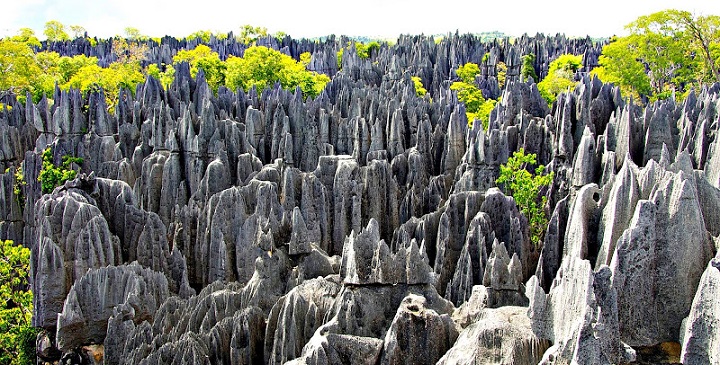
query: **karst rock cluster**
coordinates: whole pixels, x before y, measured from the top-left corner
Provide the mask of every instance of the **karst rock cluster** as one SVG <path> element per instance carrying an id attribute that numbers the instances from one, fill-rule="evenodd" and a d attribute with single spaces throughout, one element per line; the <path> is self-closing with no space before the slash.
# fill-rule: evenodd
<path id="1" fill-rule="evenodd" d="M 520 77 L 520 56 L 532 52 L 541 78 L 551 60 L 563 53 L 585 54 L 583 70 L 594 68 L 602 47 L 589 41 L 540 36 L 518 38 L 514 43 L 482 42 L 471 36 L 449 35 L 437 44 L 431 37 L 403 36 L 365 60 L 346 50 L 341 66 L 335 56 L 343 41 L 332 37 L 320 42 L 268 38 L 259 42 L 297 58 L 301 52 L 312 52 L 310 68 L 333 77 L 317 99 L 275 85 L 264 90 L 210 90 L 202 72 L 193 78 L 187 65 L 178 68 L 169 88 L 149 77 L 134 90 L 123 90 L 115 107 L 109 109 L 102 92 L 57 91 L 36 103 L 4 98 L 12 108 L 0 111 L 0 168 L 23 165 L 26 182 L 21 200 L 14 194 L 12 168 L 0 177 L 0 238 L 13 239 L 31 249 L 31 288 L 34 294 L 33 325 L 44 329 L 37 341 L 41 361 L 86 364 L 616 364 L 640 361 L 640 350 L 677 342 L 683 364 L 707 364 L 720 362 L 720 137 L 720 84 L 692 91 L 682 103 L 669 99 L 640 107 L 616 88 L 580 72 L 578 87 L 562 94 L 551 107 L 541 97 L 534 81 Z M 544 192 L 549 223 L 542 242 L 532 242 L 527 220 L 515 201 L 495 184 L 501 165 L 520 147 L 554 173 L 554 181 Z M 456 68 L 467 62 L 479 63 L 483 74 L 475 81 L 489 98 L 503 97 L 491 114 L 487 131 L 478 122 L 469 128 L 464 106 L 449 88 Z M 38 180 L 44 148 L 51 147 L 57 163 L 65 154 L 84 158 L 78 177 L 43 195 Z M 110 63 L 115 55 L 79 41 L 53 44 L 52 49 L 66 54 L 87 53 Z M 150 48 L 147 63 L 167 62 L 187 41 L 168 41 Z M 244 44 L 213 39 L 210 46 L 223 57 L 244 52 Z M 501 60 L 508 66 L 506 85 L 500 89 L 495 65 Z M 411 78 L 419 75 L 429 94 L 417 97 Z"/>

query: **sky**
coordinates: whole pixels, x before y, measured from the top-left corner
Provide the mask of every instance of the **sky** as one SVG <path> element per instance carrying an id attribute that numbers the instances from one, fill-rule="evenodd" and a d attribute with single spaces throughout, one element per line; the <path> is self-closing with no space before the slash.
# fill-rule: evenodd
<path id="1" fill-rule="evenodd" d="M 136 27 L 142 34 L 154 37 L 169 36 L 184 37 L 197 30 L 210 30 L 214 32 L 237 31 L 244 24 L 266 27 L 270 33 L 282 31 L 296 38 L 334 35 L 364 36 L 393 39 L 400 34 L 445 34 L 449 32 L 472 33 L 499 31 L 511 36 L 540 33 L 551 34 L 561 33 L 573 37 L 606 37 L 625 34 L 622 27 L 639 16 L 670 8 L 686 10 L 699 15 L 720 15 L 720 0 L 615 0 L 593 1 L 563 0 L 546 1 L 536 0 L 476 0 L 472 1 L 450 0 L 364 0 L 349 2 L 334 0 L 289 1 L 271 0 L 242 1 L 236 0 L 0 0 L 0 37 L 16 34 L 21 27 L 33 28 L 40 39 L 46 21 L 57 20 L 66 25 L 79 25 L 85 28 L 90 36 L 107 37 L 124 34 L 125 27 Z"/>

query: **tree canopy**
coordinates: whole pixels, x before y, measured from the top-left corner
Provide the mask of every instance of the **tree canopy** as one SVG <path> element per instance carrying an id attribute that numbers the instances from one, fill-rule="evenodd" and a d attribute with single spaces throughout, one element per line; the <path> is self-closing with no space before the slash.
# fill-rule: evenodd
<path id="1" fill-rule="evenodd" d="M 548 222 L 548 218 L 543 208 L 547 203 L 547 196 L 540 194 L 540 190 L 552 183 L 554 177 L 554 173 L 545 174 L 545 166 L 541 165 L 535 168 L 535 173 L 528 172 L 527 167 L 536 164 L 536 154 L 525 154 L 524 148 L 520 148 L 508 160 L 506 164 L 500 166 L 500 175 L 496 182 L 504 187 L 505 192 L 509 195 L 512 195 L 522 212 L 528 220 L 530 231 L 531 240 L 537 247 L 541 245 Z"/>
<path id="2" fill-rule="evenodd" d="M 458 100 L 464 103 L 466 110 L 466 114 L 470 127 L 476 119 L 480 121 L 486 130 L 489 123 L 489 116 L 498 101 L 491 99 L 486 100 L 481 91 L 475 84 L 475 77 L 481 73 L 478 65 L 474 63 L 467 63 L 457 68 L 456 73 L 460 80 L 452 83 L 450 87 L 451 90 L 457 91 Z"/>
<path id="3" fill-rule="evenodd" d="M 51 20 L 45 23 L 44 34 L 48 40 L 53 42 L 58 41 L 65 41 L 70 39 L 70 38 L 66 31 L 66 26 L 60 22 L 56 20 Z"/>
<path id="4" fill-rule="evenodd" d="M 666 10 L 640 17 L 625 27 L 631 33 L 625 37 L 614 37 L 609 44 L 605 46 L 599 60 L 600 67 L 593 71 L 603 81 L 616 83 L 627 93 L 651 100 L 666 98 L 675 93 L 680 96 L 699 84 L 720 81 L 720 71 L 717 66 L 720 61 L 720 17 L 715 15 L 696 16 L 686 11 L 676 10 Z"/>
<path id="5" fill-rule="evenodd" d="M 226 62 L 227 66 L 225 84 L 231 89 L 241 88 L 247 91 L 254 86 L 260 90 L 279 81 L 284 89 L 293 89 L 299 86 L 304 94 L 315 97 L 324 89 L 326 83 L 330 81 L 327 75 L 307 71 L 303 62 L 296 61 L 291 57 L 280 52 L 263 46 L 255 46 L 247 49 L 242 57 L 229 57 Z"/>
<path id="6" fill-rule="evenodd" d="M 563 54 L 549 64 L 548 75 L 537 85 L 540 93 L 547 102 L 552 105 L 558 94 L 572 88 L 576 85 L 574 78 L 575 73 L 582 67 L 582 55 Z"/>
<path id="7" fill-rule="evenodd" d="M 28 276 L 30 256 L 30 250 L 9 240 L 0 240 L 0 365 L 33 364 L 35 361 L 35 330 L 31 325 L 32 312 L 33 308 L 32 301 L 32 293 L 28 288 Z"/>

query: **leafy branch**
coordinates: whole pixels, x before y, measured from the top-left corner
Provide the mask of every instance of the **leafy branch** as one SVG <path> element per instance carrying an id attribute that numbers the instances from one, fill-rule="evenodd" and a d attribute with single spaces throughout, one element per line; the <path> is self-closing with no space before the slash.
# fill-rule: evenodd
<path id="1" fill-rule="evenodd" d="M 548 222 L 548 218 L 543 208 L 547 203 L 547 196 L 539 196 L 540 189 L 552 183 L 554 177 L 554 173 L 544 174 L 545 166 L 541 165 L 535 169 L 535 174 L 530 173 L 525 167 L 536 164 L 536 154 L 525 154 L 524 148 L 520 148 L 519 151 L 514 152 L 513 156 L 509 158 L 507 163 L 500 166 L 500 175 L 496 182 L 504 186 L 505 193 L 512 196 L 528 220 L 530 230 L 531 240 L 538 248 L 543 239 Z"/>

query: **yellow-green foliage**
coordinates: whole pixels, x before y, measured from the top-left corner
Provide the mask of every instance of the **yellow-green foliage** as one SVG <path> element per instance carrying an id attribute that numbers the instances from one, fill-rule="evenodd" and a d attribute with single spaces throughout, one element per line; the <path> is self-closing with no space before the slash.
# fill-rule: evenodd
<path id="1" fill-rule="evenodd" d="M 38 75 L 42 72 L 35 59 L 35 53 L 27 43 L 19 41 L 5 40 L 0 40 L 0 79 L 0 91 L 10 90 L 23 98 L 26 92 L 33 92 L 36 86 L 35 81 Z"/>
<path id="2" fill-rule="evenodd" d="M 151 76 L 159 80 L 163 87 L 166 88 L 172 83 L 174 79 L 175 71 L 173 65 L 165 65 L 165 71 L 161 71 L 159 67 L 155 64 L 150 64 L 146 69 L 146 73 Z"/>
<path id="3" fill-rule="evenodd" d="M 0 40 L 0 66 L 5 72 L 0 73 L 0 90 L 9 90 L 15 93 L 22 102 L 26 94 L 30 93 L 34 101 L 38 101 L 43 95 L 52 96 L 56 83 L 63 91 L 73 87 L 85 92 L 100 87 L 104 89 L 109 108 L 114 105 L 120 88 L 127 88 L 131 91 L 135 91 L 135 86 L 145 79 L 140 71 L 140 60 L 145 48 L 122 41 L 113 42 L 114 51 L 120 56 L 120 60 L 105 68 L 99 66 L 97 58 L 83 55 L 71 56 L 61 56 L 54 52 L 41 52 L 35 53 L 27 43 L 13 40 Z"/>
<path id="4" fill-rule="evenodd" d="M 457 90 L 458 100 L 464 103 L 469 126 L 473 126 L 474 120 L 480 120 L 485 130 L 488 128 L 490 113 L 496 105 L 497 101 L 492 99 L 487 100 L 483 97 L 482 92 L 475 84 L 475 77 L 481 73 L 478 65 L 473 63 L 468 63 L 456 69 L 456 73 L 461 80 L 454 82 L 450 87 L 451 90 Z"/>
<path id="5" fill-rule="evenodd" d="M 701 84 L 720 81 L 720 15 L 697 16 L 685 11 L 670 9 L 639 17 L 625 27 L 630 35 L 623 37 L 615 37 L 605 46 L 599 59 L 600 66 L 592 72 L 604 82 L 612 82 L 621 87 L 625 94 L 647 97 L 650 101 L 666 98 L 674 93 L 678 96 L 685 95 L 688 90 Z"/>
<path id="6" fill-rule="evenodd" d="M 56 166 L 53 162 L 53 156 L 51 148 L 49 147 L 43 151 L 42 158 L 42 167 L 37 180 L 41 182 L 42 192 L 46 194 L 52 192 L 55 188 L 76 177 L 77 171 L 72 168 L 73 163 L 81 165 L 84 159 L 66 155 L 62 157 L 62 162 L 60 166 Z"/>
<path id="7" fill-rule="evenodd" d="M 149 37 L 145 35 L 142 34 L 139 30 L 139 29 L 132 27 L 126 27 L 124 30 L 125 36 L 127 39 L 137 41 L 145 41 L 149 39 Z"/>
<path id="8" fill-rule="evenodd" d="M 536 56 L 532 53 L 520 57 L 522 61 L 521 69 L 521 73 L 523 80 L 527 81 L 529 77 L 532 77 L 535 82 L 537 82 L 538 78 L 534 68 L 534 63 Z"/>
<path id="9" fill-rule="evenodd" d="M 237 40 L 248 45 L 251 45 L 256 43 L 258 39 L 266 37 L 268 35 L 266 27 L 254 26 L 246 24 L 241 27 L 240 35 Z"/>
<path id="10" fill-rule="evenodd" d="M 337 59 L 337 63 L 338 69 L 341 69 L 342 67 L 342 61 L 344 53 L 344 48 L 340 48 L 337 53 L 336 57 Z"/>
<path id="11" fill-rule="evenodd" d="M 8 364 L 15 365 L 35 364 L 35 329 L 31 327 L 32 309 L 32 293 L 28 288 L 28 273 L 30 257 L 30 250 L 7 240 L 0 240 L 0 365 Z"/>
<path id="12" fill-rule="evenodd" d="M 501 90 L 504 88 L 506 80 L 507 68 L 506 64 L 503 62 L 498 62 L 496 66 L 497 78 L 498 83 Z"/>
<path id="13" fill-rule="evenodd" d="M 30 28 L 21 28 L 18 32 L 16 36 L 13 36 L 10 40 L 18 42 L 22 42 L 27 44 L 32 47 L 40 47 L 41 45 L 40 41 L 36 36 L 34 31 Z"/>
<path id="14" fill-rule="evenodd" d="M 24 194 L 23 189 L 27 184 L 22 167 L 23 166 L 19 166 L 15 169 L 14 176 L 13 193 L 16 198 L 18 203 L 21 207 L 24 206 Z"/>
<path id="15" fill-rule="evenodd" d="M 212 32 L 208 30 L 202 30 L 194 32 L 187 37 L 188 40 L 199 39 L 200 39 L 200 41 L 204 43 L 208 43 L 210 41 L 212 34 Z"/>
<path id="16" fill-rule="evenodd" d="M 514 152 L 513 156 L 508 159 L 508 162 L 500 167 L 500 175 L 496 182 L 504 186 L 505 193 L 512 196 L 527 219 L 529 224 L 531 240 L 538 248 L 543 240 L 548 223 L 548 218 L 543 208 L 547 203 L 547 196 L 539 196 L 540 189 L 547 186 L 552 183 L 554 177 L 554 173 L 544 174 L 545 167 L 541 165 L 536 168 L 534 175 L 527 171 L 527 166 L 536 164 L 536 154 L 526 154 L 522 148 L 518 151 Z"/>
<path id="17" fill-rule="evenodd" d="M 415 89 L 417 97 L 423 97 L 427 92 L 423 85 L 421 78 L 417 76 L 412 76 L 411 78 L 414 84 Z"/>
<path id="18" fill-rule="evenodd" d="M 372 41 L 366 44 L 359 42 L 355 42 L 356 51 L 358 55 L 361 59 L 366 59 L 370 57 L 373 53 L 377 53 L 381 45 L 376 41 Z"/>
<path id="19" fill-rule="evenodd" d="M 225 75 L 226 63 L 221 61 L 217 52 L 213 52 L 208 46 L 202 44 L 191 50 L 180 50 L 173 58 L 174 63 L 188 62 L 190 66 L 191 76 L 195 77 L 201 68 L 205 74 L 205 77 L 212 90 L 217 91 L 218 87 L 225 83 Z"/>
<path id="20" fill-rule="evenodd" d="M 306 70 L 311 60 L 311 53 L 302 54 L 299 62 L 280 52 L 264 47 L 253 46 L 247 49 L 244 57 L 231 57 L 226 61 L 222 61 L 217 53 L 202 44 L 191 50 L 181 50 L 174 56 L 172 65 L 150 65 L 143 70 L 140 65 L 148 49 L 144 42 L 149 39 L 134 28 L 126 28 L 128 39 L 114 38 L 112 48 L 118 60 L 107 67 L 100 67 L 97 58 L 83 55 L 71 56 L 61 56 L 54 52 L 36 52 L 33 48 L 40 44 L 31 29 L 22 29 L 17 36 L 0 40 L 0 76 L 0 90 L 13 92 L 22 103 L 29 92 L 36 103 L 44 95 L 52 97 L 56 85 L 63 90 L 75 88 L 85 92 L 103 88 L 110 111 L 116 104 L 120 89 L 126 88 L 133 94 L 138 84 L 144 81 L 146 74 L 156 78 L 167 88 L 174 80 L 176 65 L 181 62 L 189 62 L 192 78 L 202 69 L 209 86 L 214 92 L 222 85 L 234 88 L 241 87 L 246 90 L 253 86 L 260 88 L 269 87 L 277 81 L 286 89 L 293 89 L 299 86 L 306 96 L 317 96 L 330 80 L 328 76 Z M 245 26 L 243 30 L 243 38 L 250 43 L 267 34 L 265 28 Z M 51 37 L 62 39 L 63 24 L 52 22 L 46 27 Z M 208 30 L 192 34 L 204 41 L 213 35 Z M 369 54 L 379 48 L 379 44 L 372 42 L 363 49 Z"/>
<path id="21" fill-rule="evenodd" d="M 70 38 L 66 31 L 66 26 L 60 22 L 55 20 L 51 20 L 45 23 L 44 35 L 46 36 L 48 41 L 65 41 L 70 39 Z"/>
<path id="22" fill-rule="evenodd" d="M 650 94 L 652 90 L 649 77 L 645 72 L 645 66 L 637 60 L 637 52 L 634 40 L 630 37 L 625 37 L 621 38 L 613 38 L 608 44 L 603 47 L 603 51 L 599 58 L 599 66 L 590 73 L 604 82 L 617 84 L 626 96 L 633 95 L 636 101 L 640 95 L 646 95 Z"/>
<path id="23" fill-rule="evenodd" d="M 310 64 L 312 57 L 311 53 L 309 52 L 305 52 L 300 55 L 300 63 L 304 65 L 306 67 Z"/>
<path id="24" fill-rule="evenodd" d="M 323 90 L 330 78 L 326 75 L 308 71 L 302 62 L 297 62 L 293 58 L 278 51 L 262 46 L 254 46 L 247 49 L 243 57 L 229 57 L 226 63 L 226 72 L 225 83 L 228 88 L 233 89 L 241 88 L 246 91 L 254 86 L 261 90 L 278 82 L 287 90 L 292 90 L 299 86 L 304 95 L 315 97 Z"/>
<path id="25" fill-rule="evenodd" d="M 567 91 L 576 85 L 574 78 L 575 73 L 582 65 L 582 55 L 563 54 L 549 64 L 548 74 L 537 86 L 542 97 L 551 105 L 556 99 L 558 94 L 562 92 Z"/>

